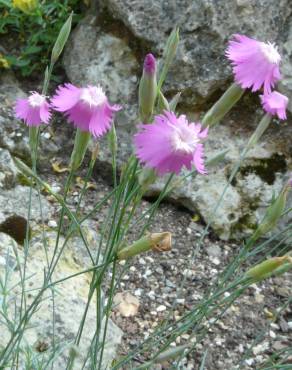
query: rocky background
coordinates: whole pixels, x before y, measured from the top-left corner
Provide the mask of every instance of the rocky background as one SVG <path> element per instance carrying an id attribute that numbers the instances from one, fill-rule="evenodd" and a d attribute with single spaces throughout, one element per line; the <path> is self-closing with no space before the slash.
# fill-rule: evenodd
<path id="1" fill-rule="evenodd" d="M 290 0 L 195 0 L 119 0 L 95 0 L 87 14 L 72 34 L 63 59 L 64 73 L 63 80 L 79 84 L 100 84 L 106 89 L 111 101 L 122 104 L 124 109 L 117 118 L 120 163 L 131 153 L 131 138 L 137 123 L 137 90 L 144 56 L 150 51 L 159 59 L 168 36 L 174 26 L 179 26 L 181 38 L 177 56 L 164 87 L 165 95 L 170 98 L 180 91 L 182 96 L 178 109 L 196 120 L 205 113 L 232 81 L 231 70 L 224 56 L 227 41 L 233 33 L 243 33 L 262 40 L 276 42 L 283 56 L 282 70 L 284 78 L 278 88 L 292 99 L 292 4 Z M 202 232 L 203 225 L 209 221 L 235 162 L 263 114 L 257 96 L 246 92 L 242 100 L 222 122 L 211 130 L 207 146 L 207 158 L 228 148 L 224 162 L 209 171 L 209 175 L 190 178 L 183 187 L 175 189 L 157 216 L 157 232 L 169 227 L 174 234 L 174 250 L 157 261 L 152 255 L 137 259 L 121 283 L 121 290 L 130 292 L 140 303 L 140 308 L 133 318 L 126 318 L 118 312 L 113 313 L 109 340 L 108 362 L 112 359 L 122 336 L 121 327 L 125 334 L 119 354 L 124 354 L 152 331 L 177 297 L 177 283 L 186 275 L 188 284 L 180 299 L 177 317 L 201 298 L 209 283 L 237 251 L 241 240 L 252 232 L 261 218 L 274 193 L 278 193 L 290 175 L 292 148 L 291 140 L 292 120 L 290 114 L 286 123 L 274 120 L 258 146 L 251 151 L 229 189 L 220 208 L 211 224 L 212 230 L 204 241 L 204 249 L 198 254 L 195 266 L 188 270 L 184 267 Z M 288 275 L 250 289 L 247 296 L 243 297 L 212 330 L 199 351 L 186 363 L 185 368 L 192 369 L 200 361 L 204 348 L 210 348 L 207 369 L 225 369 L 235 365 L 248 349 L 248 345 L 269 321 L 279 305 L 291 294 L 291 282 Z M 17 215 L 25 218 L 29 190 L 13 163 L 14 155 L 28 162 L 30 157 L 26 127 L 14 119 L 12 109 L 15 98 L 23 96 L 29 91 L 40 87 L 41 81 L 17 80 L 12 73 L 0 75 L 0 224 Z M 57 118 L 41 137 L 40 163 L 39 170 L 57 192 L 61 191 L 65 174 L 56 174 L 51 165 L 57 162 L 66 167 L 75 134 L 72 128 Z M 71 340 L 77 328 L 76 323 L 84 308 L 89 281 L 86 276 L 59 288 L 63 294 L 58 302 L 57 330 L 59 339 Z M 257 368 L 274 350 L 280 350 L 291 343 L 291 311 L 288 307 L 262 338 L 239 369 Z M 110 157 L 104 140 L 94 175 L 95 186 L 82 206 L 85 210 L 110 189 Z M 68 248 L 55 279 L 89 266 L 81 241 L 76 237 Z M 33 192 L 32 226 L 34 231 L 29 270 L 32 275 L 45 260 L 41 250 L 41 218 L 37 203 L 38 194 Z M 32 331 L 28 340 L 38 348 L 50 347 L 51 318 L 42 316 L 52 308 L 49 302 L 35 318 L 36 329 Z M 6 268 L 8 261 L 13 271 L 12 285 L 18 277 L 12 248 L 21 249 L 0 225 L 5 234 L 0 233 L 0 272 Z M 54 244 L 59 207 L 49 196 L 42 195 L 44 218 L 49 246 Z M 91 247 L 95 248 L 98 238 L 98 229 L 105 212 L 90 219 L 87 232 Z M 162 179 L 150 189 L 149 198 L 156 197 L 164 183 Z M 79 189 L 76 182 L 68 199 L 73 206 L 76 202 Z M 84 352 L 90 337 L 90 329 L 80 352 Z M 76 291 L 74 296 L 63 299 L 67 290 Z M 145 201 L 141 210 L 147 209 L 149 202 Z M 185 343 L 186 337 L 178 340 L 177 344 Z M 31 288 L 39 286 L 36 278 Z M 288 217 L 280 227 L 290 222 Z M 94 311 L 88 317 L 94 317 Z"/>
<path id="2" fill-rule="evenodd" d="M 166 40 L 174 26 L 180 27 L 180 43 L 177 56 L 168 76 L 164 89 L 165 95 L 170 98 L 178 92 L 182 93 L 179 109 L 194 119 L 198 119 L 232 82 L 232 73 L 224 55 L 228 39 L 235 33 L 243 33 L 260 40 L 276 42 L 283 57 L 282 69 L 284 78 L 279 87 L 292 100 L 292 5 L 290 0 L 282 0 L 275 2 L 271 0 L 230 0 L 225 1 L 209 0 L 171 0 L 167 1 L 155 0 L 148 1 L 138 0 L 102 0 L 93 2 L 92 9 L 73 34 L 64 56 L 64 65 L 68 78 L 75 84 L 99 83 L 106 88 L 112 101 L 121 103 L 125 108 L 117 121 L 120 135 L 120 158 L 124 158 L 129 154 L 131 146 L 131 137 L 137 122 L 137 88 L 144 56 L 149 52 L 154 53 L 157 58 L 161 57 Z M 290 138 L 292 133 L 291 116 L 285 123 L 274 121 L 259 145 L 251 152 L 228 191 L 216 218 L 212 222 L 211 226 L 219 237 L 226 240 L 248 235 L 256 226 L 272 197 L 273 192 L 278 192 L 290 175 L 292 147 Z M 207 157 L 211 157 L 222 150 L 229 149 L 224 163 L 204 177 L 189 178 L 187 184 L 173 192 L 171 199 L 175 202 L 200 215 L 203 221 L 208 222 L 215 206 L 225 186 L 234 163 L 259 121 L 262 114 L 258 97 L 247 92 L 236 108 L 216 127 L 211 130 L 207 146 Z M 158 193 L 163 181 L 152 188 L 152 196 Z M 108 152 L 101 152 L 101 161 L 109 162 Z"/>

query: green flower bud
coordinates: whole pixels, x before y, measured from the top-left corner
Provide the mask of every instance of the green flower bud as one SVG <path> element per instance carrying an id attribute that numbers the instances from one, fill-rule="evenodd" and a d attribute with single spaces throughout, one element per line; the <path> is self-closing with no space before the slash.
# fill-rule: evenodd
<path id="1" fill-rule="evenodd" d="M 150 185 L 154 183 L 157 177 L 155 170 L 151 168 L 143 167 L 143 168 L 139 174 L 138 177 L 138 181 L 142 188 L 142 192 L 145 192 L 148 188 Z"/>
<path id="2" fill-rule="evenodd" d="M 67 41 L 71 31 L 72 19 L 73 13 L 71 13 L 69 17 L 62 27 L 60 31 L 56 41 L 53 48 L 51 56 L 51 61 L 53 65 L 58 59 L 62 52 Z"/>
<path id="3" fill-rule="evenodd" d="M 158 252 L 170 251 L 171 247 L 171 234 L 168 232 L 163 232 L 161 233 L 153 233 L 146 236 L 140 239 L 129 246 L 123 248 L 119 250 L 117 256 L 118 260 L 126 260 L 138 254 L 151 250 Z"/>
<path id="4" fill-rule="evenodd" d="M 72 171 L 76 171 L 81 165 L 83 161 L 89 143 L 90 137 L 91 136 L 89 132 L 82 131 L 79 129 L 77 129 L 75 137 L 74 147 L 71 156 L 70 167 Z"/>
<path id="5" fill-rule="evenodd" d="M 258 228 L 255 232 L 252 238 L 255 241 L 260 237 L 266 233 L 272 230 L 277 224 L 283 213 L 285 209 L 287 197 L 287 195 L 291 187 L 290 180 L 289 183 L 285 185 L 283 189 L 278 196 L 272 203 L 268 208 L 262 222 L 261 223 Z"/>
<path id="6" fill-rule="evenodd" d="M 250 269 L 246 272 L 246 277 L 254 279 L 258 281 L 258 280 L 262 280 L 266 278 L 271 276 L 278 268 L 284 264 L 285 264 L 291 260 L 291 258 L 287 256 L 283 256 L 281 257 L 277 257 L 271 258 L 261 263 L 256 265 Z"/>
<path id="7" fill-rule="evenodd" d="M 165 49 L 163 55 L 163 66 L 161 71 L 159 80 L 158 85 L 158 90 L 161 90 L 161 88 L 164 82 L 170 67 L 176 54 L 177 49 L 179 41 L 179 29 L 175 28 L 171 33 L 167 41 Z"/>

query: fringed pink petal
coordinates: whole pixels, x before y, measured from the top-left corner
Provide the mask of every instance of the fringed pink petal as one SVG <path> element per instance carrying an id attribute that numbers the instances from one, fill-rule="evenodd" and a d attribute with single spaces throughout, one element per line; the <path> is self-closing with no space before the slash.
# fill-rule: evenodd
<path id="1" fill-rule="evenodd" d="M 266 94 L 260 96 L 262 105 L 264 110 L 268 113 L 272 115 L 277 115 L 279 119 L 284 120 L 287 118 L 286 115 L 286 110 L 288 105 L 289 99 L 284 95 L 276 91 L 273 91 L 272 93 Z"/>
<path id="2" fill-rule="evenodd" d="M 52 97 L 51 102 L 52 106 L 56 111 L 65 112 L 69 110 L 75 106 L 79 101 L 81 92 L 81 89 L 69 83 L 67 83 L 63 86 L 59 86 L 57 90 L 56 89 L 56 94 Z"/>
<path id="3" fill-rule="evenodd" d="M 89 130 L 94 137 L 100 137 L 106 133 L 111 128 L 112 120 L 113 114 L 112 116 L 112 111 L 109 106 L 105 105 L 104 106 L 96 108 L 91 118 L 89 125 Z"/>
<path id="4" fill-rule="evenodd" d="M 155 169 L 159 175 L 163 175 L 167 173 L 172 173 L 179 174 L 183 167 L 191 170 L 194 159 L 200 171 L 205 174 L 203 162 L 202 150 L 199 140 L 207 136 L 208 130 L 206 129 L 202 130 L 201 124 L 189 123 L 184 115 L 178 117 L 172 112 L 164 112 L 164 114 L 155 116 L 153 124 L 139 125 L 139 131 L 134 137 L 135 153 L 139 160 L 147 167 Z"/>
<path id="5" fill-rule="evenodd" d="M 78 128 L 83 131 L 89 131 L 89 123 L 92 117 L 92 112 L 86 107 L 82 103 L 78 102 L 77 104 L 67 111 L 65 113 L 69 121 L 70 122 L 74 124 L 74 126 Z"/>
<path id="6" fill-rule="evenodd" d="M 193 159 L 194 163 L 194 164 L 198 172 L 202 174 L 206 174 L 207 172 L 204 165 L 204 149 L 202 144 L 198 144 L 194 153 Z"/>
<path id="7" fill-rule="evenodd" d="M 257 91 L 263 87 L 265 93 L 270 93 L 274 85 L 281 77 L 279 69 L 279 64 L 281 58 L 276 48 L 273 44 L 260 42 L 243 35 L 236 34 L 229 44 L 225 54 L 232 64 L 235 81 L 243 88 L 251 88 L 253 92 Z"/>
<path id="8" fill-rule="evenodd" d="M 41 121 L 47 124 L 49 123 L 49 121 L 51 118 L 50 106 L 49 103 L 45 102 L 40 108 L 40 115 Z"/>
<path id="9" fill-rule="evenodd" d="M 18 99 L 16 102 L 15 109 L 14 107 L 15 116 L 16 118 L 21 119 L 25 121 L 27 120 L 28 110 L 29 112 L 29 106 L 28 99 Z"/>

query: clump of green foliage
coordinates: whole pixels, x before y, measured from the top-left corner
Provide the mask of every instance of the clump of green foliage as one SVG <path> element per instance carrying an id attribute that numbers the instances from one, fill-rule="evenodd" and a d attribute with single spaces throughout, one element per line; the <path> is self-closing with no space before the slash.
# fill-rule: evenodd
<path id="1" fill-rule="evenodd" d="M 89 1 L 71 0 L 65 0 L 61 1 L 57 0 L 0 0 L 0 45 L 2 44 L 4 48 L 0 48 L 0 68 L 8 68 L 12 67 L 20 72 L 22 76 L 28 76 L 35 72 L 42 71 L 48 63 L 50 56 L 50 51 L 55 41 L 62 26 L 70 13 L 74 11 L 73 21 L 73 25 L 77 23 Z"/>

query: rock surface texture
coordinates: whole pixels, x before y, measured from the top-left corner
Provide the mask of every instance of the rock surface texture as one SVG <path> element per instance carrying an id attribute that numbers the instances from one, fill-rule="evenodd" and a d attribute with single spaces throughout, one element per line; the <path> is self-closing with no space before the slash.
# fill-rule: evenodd
<path id="1" fill-rule="evenodd" d="M 137 89 L 143 58 L 150 51 L 160 58 L 167 38 L 174 26 L 180 26 L 180 42 L 176 58 L 167 78 L 164 88 L 165 95 L 170 97 L 181 90 L 182 98 L 178 108 L 196 121 L 222 93 L 232 80 L 232 73 L 224 55 L 228 39 L 235 33 L 243 33 L 260 40 L 276 42 L 283 57 L 282 70 L 284 78 L 279 87 L 283 91 L 292 99 L 292 71 L 291 67 L 292 49 L 292 3 L 288 0 L 281 0 L 277 2 L 270 0 L 239 0 L 235 1 L 199 0 L 148 1 L 140 0 L 99 0 L 94 3 L 88 15 L 74 32 L 64 58 L 64 65 L 70 81 L 79 84 L 100 83 L 105 87 L 111 99 L 123 105 L 125 111 L 116 119 L 120 136 L 120 159 L 129 156 L 131 145 L 131 137 L 137 122 Z M 235 238 L 248 235 L 256 226 L 271 198 L 274 191 L 278 192 L 289 176 L 291 165 L 291 118 L 285 123 L 278 123 L 274 121 L 259 145 L 250 153 L 240 172 L 227 191 L 225 199 L 210 225 L 222 239 Z M 236 108 L 217 126 L 210 131 L 209 139 L 207 143 L 207 157 L 211 157 L 220 150 L 229 149 L 226 160 L 216 168 L 209 170 L 209 176 L 192 178 L 183 186 L 172 193 L 171 198 L 194 212 L 199 213 L 205 222 L 209 221 L 221 192 L 227 183 L 236 159 L 262 116 L 262 112 L 258 97 L 247 92 Z M 101 162 L 110 162 L 108 151 L 102 147 L 100 155 Z M 153 186 L 150 195 L 158 193 L 165 181 L 159 181 Z"/>
<path id="2" fill-rule="evenodd" d="M 62 354 L 55 363 L 56 368 L 63 369 L 67 361 L 69 352 L 78 329 L 86 304 L 90 278 L 89 274 L 83 274 L 59 284 L 54 298 L 55 312 L 55 340 L 62 343 L 60 350 Z M 31 328 L 24 333 L 24 340 L 35 350 L 34 355 L 41 363 L 42 351 L 48 358 L 51 352 L 45 353 L 47 349 L 52 347 L 52 335 L 53 331 L 52 322 L 53 308 L 52 293 L 49 288 L 44 295 L 46 297 L 31 320 Z M 9 316 L 12 321 L 15 307 L 20 308 L 20 297 L 19 274 L 17 262 L 14 256 L 13 248 L 18 250 L 19 263 L 23 266 L 24 260 L 24 251 L 7 235 L 0 233 L 0 275 L 7 278 L 7 289 L 14 287 L 10 293 Z M 31 304 L 35 296 L 33 289 L 40 289 L 43 279 L 43 271 L 46 267 L 46 252 L 41 234 L 32 239 L 27 261 L 26 272 L 28 277 L 27 284 L 32 290 L 32 294 L 28 297 L 27 304 Z M 82 240 L 78 238 L 72 238 L 68 244 L 65 252 L 62 256 L 53 276 L 53 282 L 72 275 L 88 267 Z M 81 368 L 94 333 L 95 308 L 94 301 L 89 309 L 82 340 L 77 350 L 77 356 L 75 363 L 75 368 Z M 117 347 L 121 343 L 122 331 L 109 319 L 105 349 L 103 359 L 103 369 L 107 368 L 115 356 Z M 50 259 L 56 242 L 56 233 L 50 231 L 46 236 L 46 245 Z M 89 229 L 86 235 L 90 249 L 96 247 L 96 236 Z M 10 335 L 4 326 L 2 326 L 0 346 L 5 346 Z M 61 246 L 64 242 L 64 238 L 60 238 Z M 22 364 L 23 368 L 28 368 Z"/>

